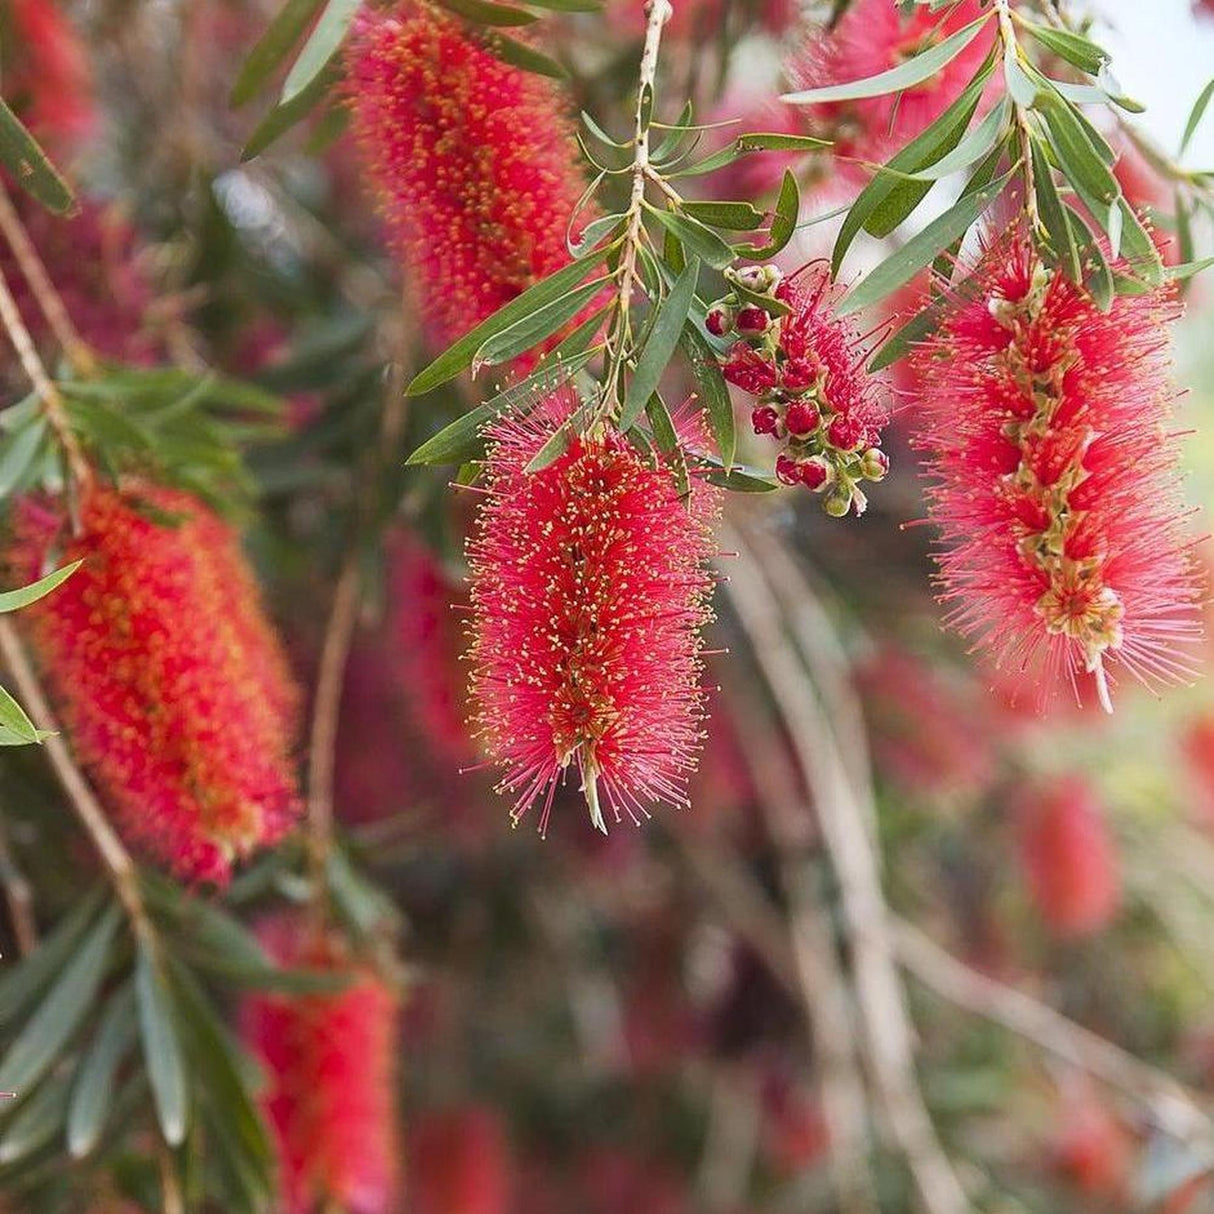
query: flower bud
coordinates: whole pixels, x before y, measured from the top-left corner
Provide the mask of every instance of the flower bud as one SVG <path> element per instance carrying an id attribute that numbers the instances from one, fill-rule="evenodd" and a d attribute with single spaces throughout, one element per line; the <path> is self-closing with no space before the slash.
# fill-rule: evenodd
<path id="1" fill-rule="evenodd" d="M 795 437 L 803 437 L 811 434 L 818 429 L 821 421 L 820 413 L 812 401 L 804 400 L 795 400 L 786 409 L 785 420 L 789 433 Z"/>
<path id="2" fill-rule="evenodd" d="M 739 310 L 736 317 L 736 328 L 739 333 L 747 335 L 760 335 L 767 331 L 771 324 L 771 316 L 763 309 L 754 305 L 746 305 Z"/>
<path id="3" fill-rule="evenodd" d="M 845 484 L 840 484 L 826 496 L 823 502 L 823 507 L 829 516 L 839 518 L 846 516 L 851 506 L 853 494 L 852 489 Z M 867 504 L 866 499 L 860 509 Z"/>
<path id="4" fill-rule="evenodd" d="M 821 456 L 814 456 L 799 462 L 797 470 L 800 483 L 811 490 L 816 492 L 821 490 L 833 481 L 835 473 L 833 467 L 829 461 Z"/>
<path id="5" fill-rule="evenodd" d="M 715 302 L 710 308 L 705 319 L 705 327 L 710 334 L 719 337 L 725 336 L 732 330 L 734 323 L 733 309 L 728 300 L 723 299 Z"/>
<path id="6" fill-rule="evenodd" d="M 861 473 L 865 479 L 872 481 L 881 481 L 889 471 L 890 461 L 886 453 L 879 448 L 873 447 L 864 452 L 861 461 Z"/>
<path id="7" fill-rule="evenodd" d="M 779 411 L 769 405 L 757 406 L 752 412 L 751 420 L 755 435 L 778 435 L 781 422 Z"/>
<path id="8" fill-rule="evenodd" d="M 782 452 L 777 458 L 775 464 L 775 473 L 778 480 L 784 485 L 793 486 L 801 483 L 800 473 L 797 460 Z"/>
<path id="9" fill-rule="evenodd" d="M 853 418 L 839 414 L 830 422 L 827 432 L 827 437 L 833 446 L 843 451 L 853 450 L 859 443 L 863 436 L 863 427 Z"/>

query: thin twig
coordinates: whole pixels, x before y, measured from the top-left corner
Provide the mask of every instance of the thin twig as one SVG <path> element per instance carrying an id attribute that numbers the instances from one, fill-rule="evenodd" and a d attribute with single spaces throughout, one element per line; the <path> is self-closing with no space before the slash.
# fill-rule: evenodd
<path id="1" fill-rule="evenodd" d="M 866 823 L 869 812 L 859 804 L 827 718 L 806 678 L 803 663 L 788 637 L 775 595 L 743 537 L 735 533 L 725 539 L 740 554 L 727 586 L 733 606 L 789 732 L 794 749 L 812 791 L 822 835 L 840 885 L 843 916 L 852 950 L 854 977 L 867 1058 L 891 1130 L 909 1166 L 923 1205 L 932 1214 L 964 1214 L 970 1209 L 966 1194 L 938 1139 L 916 1080 L 912 1027 L 895 961 L 877 860 Z"/>
<path id="2" fill-rule="evenodd" d="M 68 459 L 69 470 L 78 485 L 87 485 L 91 478 L 91 471 L 69 422 L 63 400 L 41 361 L 28 330 L 22 320 L 15 300 L 3 274 L 0 270 L 0 321 L 8 333 L 24 369 L 43 405 L 45 415 Z"/>
<path id="3" fill-rule="evenodd" d="M 1159 1126 L 1181 1140 L 1197 1144 L 1214 1154 L 1214 1121 L 1195 1095 L 1168 1073 L 1144 1061 L 1023 992 L 973 970 L 947 952 L 911 922 L 895 918 L 893 929 L 898 958 L 906 969 L 940 997 L 964 1009 L 999 1024 L 1116 1089 L 1150 1111 Z"/>
<path id="4" fill-rule="evenodd" d="M 42 743 L 55 774 L 108 871 L 113 885 L 135 929 L 141 932 L 149 930 L 134 862 L 112 826 L 91 788 L 76 764 L 66 743 L 58 732 L 58 725 L 38 678 L 13 625 L 7 616 L 0 616 L 0 657 L 11 672 L 28 714 L 35 727 L 48 733 Z"/>
<path id="5" fill-rule="evenodd" d="M 96 371 L 96 359 L 71 319 L 61 296 L 51 280 L 44 263 L 31 241 L 25 227 L 4 186 L 0 182 L 0 230 L 9 243 L 17 263 L 63 352 L 79 376 L 90 376 Z"/>
<path id="6" fill-rule="evenodd" d="M 19 954 L 23 957 L 34 951 L 38 943 L 38 934 L 31 886 L 16 862 L 9 844 L 7 825 L 0 816 L 0 878 L 9 912 L 9 917 Z"/>

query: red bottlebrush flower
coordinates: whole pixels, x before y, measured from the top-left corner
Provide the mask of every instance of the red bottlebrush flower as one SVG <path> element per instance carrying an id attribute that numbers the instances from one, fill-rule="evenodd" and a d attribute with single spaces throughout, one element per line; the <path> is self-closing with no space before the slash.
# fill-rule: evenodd
<path id="1" fill-rule="evenodd" d="M 507 419 L 490 429 L 489 494 L 468 547 L 472 574 L 472 689 L 479 730 L 491 758 L 506 769 L 501 787 L 517 796 L 512 816 L 516 823 L 538 797 L 546 796 L 538 829 L 545 832 L 555 791 L 570 763 L 578 765 L 595 827 L 607 833 L 597 791 L 600 784 L 617 822 L 624 811 L 637 822 L 650 801 L 685 804 L 685 784 L 699 746 L 704 694 L 700 684 L 700 629 L 709 616 L 711 522 L 721 496 L 696 477 L 688 501 L 681 500 L 676 476 L 669 466 L 654 465 L 613 430 L 573 439 L 567 451 L 542 470 L 528 475 L 526 466 L 577 405 L 574 393 L 562 390 L 524 421 Z"/>
<path id="2" fill-rule="evenodd" d="M 157 352 L 157 341 L 146 331 L 145 316 L 154 294 L 136 262 L 138 250 L 135 232 L 115 211 L 84 199 L 79 213 L 70 218 L 52 215 L 23 191 L 14 191 L 12 200 L 72 319 L 84 340 L 101 354 L 114 359 L 134 363 L 151 363 Z M 0 242 L 0 269 L 34 338 L 41 343 L 49 327 L 6 242 Z"/>
<path id="3" fill-rule="evenodd" d="M 91 134 L 97 117 L 92 94 L 92 74 L 83 42 L 55 0 L 10 0 L 7 10 L 17 49 L 4 73 L 4 97 L 36 136 L 58 147 L 61 141 L 75 143 Z"/>
<path id="4" fill-rule="evenodd" d="M 365 14 L 357 24 L 348 55 L 348 93 L 353 129 L 381 198 L 398 252 L 416 288 L 417 302 L 434 342 L 449 344 L 528 287 L 569 262 L 565 232 L 585 185 L 578 171 L 578 152 L 556 86 L 549 80 L 507 64 L 492 54 L 459 19 L 425 3 L 408 0 L 393 11 Z"/>
<path id="5" fill-rule="evenodd" d="M 269 953 L 283 965 L 322 969 L 348 975 L 351 983 L 332 993 L 305 995 L 258 994 L 247 998 L 240 1012 L 241 1037 L 249 1050 L 263 1064 L 269 1080 L 261 1101 L 278 1146 L 283 1214 L 306 1214 L 331 1204 L 351 1214 L 394 1214 L 399 1208 L 399 1156 L 394 1083 L 398 998 L 377 975 L 348 961 L 337 944 L 313 933 L 303 921 L 283 916 L 263 923 L 258 934 Z"/>
<path id="6" fill-rule="evenodd" d="M 1199 634 L 1198 595 L 1178 494 L 1176 441 L 1170 433 L 1172 391 L 1167 378 L 1167 325 L 1178 313 L 1173 292 L 1118 297 L 1104 314 L 1083 290 L 1040 264 L 1027 241 L 1017 236 L 989 248 L 972 277 L 958 288 L 952 314 L 914 356 L 921 387 L 918 445 L 928 453 L 930 515 L 941 529 L 940 576 L 953 625 L 990 647 L 1000 664 L 1042 669 L 1043 695 L 1065 674 L 1077 690 L 1085 673 L 1094 677 L 1101 704 L 1111 708 L 1105 667 L 1122 669 L 1148 684 L 1175 680 L 1188 671 L 1181 647 Z"/>
<path id="7" fill-rule="evenodd" d="M 73 743 L 126 836 L 183 878 L 225 882 L 234 861 L 284 836 L 299 810 L 290 756 L 297 696 L 235 533 L 197 500 L 179 491 L 146 485 L 123 492 L 96 487 L 81 502 L 81 533 L 69 536 L 61 514 L 27 500 L 19 509 L 9 567 L 24 583 L 41 574 L 52 555 L 55 564 L 80 559 L 85 562 L 63 586 L 22 615 Z"/>
<path id="8" fill-rule="evenodd" d="M 784 280 L 775 267 L 754 267 L 738 272 L 738 281 L 753 292 L 766 290 L 791 311 L 762 325 L 752 316 L 749 327 L 741 324 L 743 313 L 767 314 L 752 304 L 737 314 L 740 338 L 731 348 L 721 369 L 725 379 L 760 400 L 751 417 L 757 433 L 770 433 L 786 444 L 776 461 L 776 476 L 787 485 L 801 484 L 815 491 L 829 490 L 823 503 L 830 514 L 862 513 L 866 502 L 857 482 L 882 479 L 889 464 L 876 448 L 889 415 L 877 397 L 882 381 L 866 372 L 867 346 L 852 324 L 833 313 L 835 290 L 825 267 L 815 264 Z"/>
<path id="9" fill-rule="evenodd" d="M 490 1109 L 472 1107 L 419 1116 L 409 1127 L 409 1209 L 412 1214 L 508 1214 L 512 1200 L 511 1163 L 505 1135 L 498 1118 Z"/>
<path id="10" fill-rule="evenodd" d="M 1033 901 L 1050 929 L 1060 937 L 1079 937 L 1091 934 L 1106 925 L 1115 914 L 1120 900 L 1120 879 L 1115 847 L 1094 791 L 1079 776 L 1062 777 L 1050 785 L 1025 790 L 1012 808 L 1019 835 L 1020 851 Z"/>
<path id="11" fill-rule="evenodd" d="M 919 7 L 908 17 L 900 7 L 885 0 L 854 0 L 831 33 L 817 33 L 791 66 L 790 75 L 799 89 L 810 89 L 862 79 L 899 66 L 902 62 L 938 43 L 991 10 L 976 0 L 965 0 L 941 13 Z M 991 47 L 996 22 L 989 20 L 985 29 L 959 55 L 928 80 L 893 94 L 853 101 L 818 104 L 808 111 L 816 131 L 833 138 L 835 155 L 882 162 L 921 133 L 955 101 L 976 72 Z"/>
<path id="12" fill-rule="evenodd" d="M 907 652 L 888 647 L 872 657 L 856 673 L 869 722 L 878 770 L 905 788 L 926 797 L 970 801 L 990 788 L 996 773 L 994 722 L 975 686 L 950 679 L 943 672 Z"/>

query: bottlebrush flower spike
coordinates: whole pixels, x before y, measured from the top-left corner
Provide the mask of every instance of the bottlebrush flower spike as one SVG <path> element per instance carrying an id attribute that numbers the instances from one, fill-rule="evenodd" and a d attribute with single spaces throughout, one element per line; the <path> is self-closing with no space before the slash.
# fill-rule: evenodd
<path id="1" fill-rule="evenodd" d="M 268 1079 L 262 1104 L 277 1141 L 283 1214 L 310 1214 L 317 1209 L 339 1208 L 347 1214 L 396 1214 L 399 1209 L 399 1147 L 395 1107 L 395 1068 L 398 998 L 377 975 L 346 960 L 338 943 L 315 934 L 302 920 L 284 916 L 266 920 L 257 932 L 265 948 L 280 964 L 326 970 L 349 977 L 349 984 L 332 993 L 301 995 L 258 994 L 247 998 L 240 1012 L 241 1040 L 264 1066 Z"/>
<path id="2" fill-rule="evenodd" d="M 182 878 L 225 882 L 235 861 L 285 835 L 299 811 L 291 754 L 297 694 L 234 532 L 196 499 L 178 490 L 144 485 L 124 492 L 96 487 L 81 502 L 79 534 L 71 535 L 59 510 L 28 500 L 18 508 L 9 565 L 24 583 L 44 573 L 48 563 L 85 562 L 63 586 L 21 614 L 75 750 L 96 783 L 124 835 Z"/>
<path id="3" fill-rule="evenodd" d="M 831 33 L 817 32 L 789 69 L 796 88 L 805 90 L 860 80 L 900 66 L 903 61 L 931 48 L 991 10 L 979 0 L 964 0 L 941 13 L 919 5 L 909 17 L 903 7 L 885 0 L 853 0 Z M 929 79 L 895 93 L 844 102 L 819 103 L 808 110 L 815 133 L 834 139 L 834 156 L 881 163 L 920 134 L 954 102 L 977 71 L 993 43 L 995 23 L 991 22 L 965 49 Z"/>
<path id="4" fill-rule="evenodd" d="M 1177 444 L 1172 434 L 1166 326 L 1179 312 L 1173 291 L 1118 297 L 1107 314 L 1100 311 L 1087 293 L 1040 263 L 1027 240 L 1019 236 L 994 244 L 956 294 L 955 308 L 936 335 L 919 347 L 914 359 L 921 388 L 917 444 L 927 452 L 930 516 L 941 527 L 940 577 L 952 624 L 991 648 L 999 662 L 1041 669 L 1045 693 L 1065 674 L 1077 690 L 1085 672 L 1094 678 L 1101 703 L 1111 711 L 1107 671 L 1120 668 L 1148 684 L 1179 680 L 1190 670 L 1182 648 L 1200 633 L 1197 589 L 1177 486 Z"/>
<path id="5" fill-rule="evenodd" d="M 1111 920 L 1120 902 L 1120 878 L 1115 848 L 1095 793 L 1082 778 L 1068 775 L 1049 785 L 1025 790 L 1012 808 L 1019 835 L 1020 850 L 1033 901 L 1051 930 L 1060 937 L 1081 937 L 1099 930 Z"/>
<path id="6" fill-rule="evenodd" d="M 569 262 L 565 232 L 585 185 L 579 173 L 577 148 L 556 87 L 550 80 L 501 62 L 459 19 L 421 1 L 407 0 L 392 10 L 360 16 L 350 45 L 347 88 L 353 128 L 379 193 L 398 253 L 416 286 L 417 301 L 433 341 L 448 345 L 531 285 Z"/>
<path id="7" fill-rule="evenodd" d="M 500 788 L 517 796 L 511 816 L 516 824 L 534 801 L 545 795 L 539 829 L 545 833 L 556 788 L 570 764 L 577 764 L 594 826 L 607 833 L 598 789 L 616 818 L 648 816 L 646 802 L 686 803 L 685 785 L 699 747 L 704 695 L 701 685 L 701 628 L 709 617 L 711 521 L 719 509 L 720 495 L 694 476 L 688 501 L 681 500 L 674 469 L 642 456 L 618 433 L 606 427 L 573 439 L 565 453 L 538 472 L 524 469 L 578 404 L 574 392 L 559 391 L 524 420 L 505 419 L 489 429 L 488 490 L 468 551 L 472 574 L 472 687 L 477 727 L 490 757 L 506 771 Z"/>
<path id="8" fill-rule="evenodd" d="M 732 331 L 739 335 L 721 367 L 725 379 L 757 398 L 751 421 L 756 434 L 770 434 L 784 445 L 774 464 L 777 478 L 786 485 L 800 485 L 823 495 L 823 507 L 831 516 L 862 515 L 868 502 L 858 482 L 883 480 L 890 465 L 879 445 L 888 414 L 877 395 L 882 382 L 867 373 L 864 365 L 869 353 L 859 333 L 833 311 L 834 289 L 825 266 L 812 265 L 785 280 L 776 266 L 750 267 L 725 273 L 750 299 L 745 303 L 734 292 L 710 306 L 705 320 L 707 330 L 717 338 Z M 765 296 L 771 300 L 770 311 L 752 301 Z"/>

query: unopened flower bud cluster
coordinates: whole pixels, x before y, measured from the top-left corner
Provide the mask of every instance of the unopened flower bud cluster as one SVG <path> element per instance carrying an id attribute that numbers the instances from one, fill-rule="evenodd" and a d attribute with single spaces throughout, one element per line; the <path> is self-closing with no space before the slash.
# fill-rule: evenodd
<path id="1" fill-rule="evenodd" d="M 723 366 L 724 378 L 758 398 L 750 416 L 755 434 L 769 435 L 785 444 L 775 463 L 776 478 L 788 486 L 800 485 L 823 495 L 823 508 L 833 517 L 842 517 L 852 509 L 860 516 L 868 504 L 858 482 L 883 480 L 889 468 L 888 457 L 874 442 L 869 427 L 832 403 L 830 366 L 812 349 L 791 351 L 784 340 L 785 316 L 794 298 L 777 266 L 765 265 L 724 272 L 735 289 L 711 305 L 705 319 L 706 328 L 714 337 L 737 336 Z"/>

